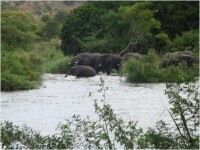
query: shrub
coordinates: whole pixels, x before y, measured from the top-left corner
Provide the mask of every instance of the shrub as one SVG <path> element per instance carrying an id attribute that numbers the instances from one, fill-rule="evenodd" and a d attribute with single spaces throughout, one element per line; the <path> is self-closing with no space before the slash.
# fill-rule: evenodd
<path id="1" fill-rule="evenodd" d="M 127 79 L 128 82 L 138 82 L 142 83 L 151 82 L 160 82 L 160 72 L 158 62 L 157 64 L 158 59 L 154 51 L 150 50 L 149 49 L 149 54 L 148 52 L 147 56 L 143 56 L 143 57 L 141 60 L 131 59 L 124 64 L 122 68 L 122 72 L 128 74 Z"/>
<path id="2" fill-rule="evenodd" d="M 1 84 L 2 82 L 1 87 L 3 91 L 20 90 L 24 90 L 36 88 L 39 83 L 40 83 L 41 79 L 41 62 L 42 64 L 41 58 L 37 53 L 31 52 L 26 52 L 20 49 L 16 49 L 18 50 L 7 52 L 3 51 L 2 54 L 2 60 L 1 67 L 2 69 Z"/>
<path id="3" fill-rule="evenodd" d="M 123 64 L 121 70 L 121 71 L 123 74 L 127 74 L 127 81 L 133 83 L 138 82 L 142 83 L 146 83 L 169 82 L 188 82 L 196 80 L 196 78 L 199 74 L 198 75 L 199 66 L 196 64 L 192 65 L 194 66 L 192 67 L 184 69 L 182 66 L 172 66 L 165 68 L 160 68 L 159 65 L 159 60 L 156 55 L 152 50 L 149 50 L 149 53 L 140 60 L 132 59 L 131 59 Z"/>
<path id="4" fill-rule="evenodd" d="M 27 90 L 31 89 L 36 88 L 38 83 L 36 81 L 32 81 L 28 80 L 26 76 L 19 75 L 7 73 L 2 73 L 1 78 L 1 90 L 4 91 L 8 91 L 23 90 Z"/>
<path id="5" fill-rule="evenodd" d="M 187 84 L 167 84 L 167 89 L 166 87 L 165 94 L 168 96 L 171 107 L 169 110 L 166 108 L 173 121 L 174 125 L 171 125 L 167 124 L 163 121 L 159 121 L 156 129 L 149 129 L 144 136 L 140 139 L 139 140 L 139 147 L 142 148 L 161 149 L 165 148 L 166 149 L 199 149 L 199 135 L 198 131 L 199 121 L 199 90 L 198 92 L 199 87 L 198 85 L 191 83 Z"/>
<path id="6" fill-rule="evenodd" d="M 181 36 L 176 36 L 176 37 L 173 42 L 172 45 L 172 51 L 182 51 L 186 50 L 195 51 L 199 51 L 199 31 L 197 30 L 191 30 L 187 32 L 183 32 Z"/>
<path id="7" fill-rule="evenodd" d="M 184 70 L 179 66 L 171 66 L 167 68 L 162 68 L 161 71 L 161 79 L 162 81 L 170 83 L 171 82 L 176 82 L 180 83 L 185 82 L 195 81 L 196 73 L 192 73 L 194 69 L 190 68 L 188 70 Z"/>
<path id="8" fill-rule="evenodd" d="M 69 68 L 70 68 L 70 64 L 72 59 L 72 57 L 63 57 L 63 58 L 58 60 L 53 63 L 47 72 L 54 73 L 66 73 Z"/>

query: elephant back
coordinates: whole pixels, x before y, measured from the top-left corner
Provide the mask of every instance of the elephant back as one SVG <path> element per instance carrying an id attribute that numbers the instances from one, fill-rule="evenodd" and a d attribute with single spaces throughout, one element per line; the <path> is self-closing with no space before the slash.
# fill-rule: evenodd
<path id="1" fill-rule="evenodd" d="M 181 52 L 167 53 L 165 54 L 161 60 L 160 66 L 162 67 L 166 67 L 172 65 L 177 65 L 181 63 L 181 64 L 185 64 L 188 67 L 192 66 L 192 65 L 194 61 L 193 53 L 190 51 L 179 51 Z"/>
<path id="2" fill-rule="evenodd" d="M 138 53 L 134 53 L 130 52 L 125 54 L 122 56 L 122 61 L 125 61 L 131 58 L 138 59 L 138 60 L 142 58 L 142 55 Z"/>
<path id="3" fill-rule="evenodd" d="M 88 77 L 95 76 L 96 75 L 96 71 L 91 67 L 89 66 L 78 65 L 71 67 L 65 77 L 68 75 L 70 75 L 78 77 Z"/>

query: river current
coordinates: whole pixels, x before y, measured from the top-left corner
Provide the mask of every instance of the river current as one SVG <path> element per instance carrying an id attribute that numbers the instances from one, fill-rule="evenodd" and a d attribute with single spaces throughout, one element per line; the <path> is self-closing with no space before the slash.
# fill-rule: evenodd
<path id="1" fill-rule="evenodd" d="M 156 122 L 162 119 L 170 121 L 170 118 L 165 107 L 169 107 L 167 95 L 164 95 L 165 85 L 164 83 L 154 84 L 130 84 L 125 81 L 125 77 L 115 76 L 108 76 L 104 74 L 88 78 L 81 78 L 77 79 L 71 75 L 66 78 L 65 79 L 63 74 L 44 74 L 42 85 L 37 89 L 25 91 L 5 92 L 1 92 L 1 117 L 2 121 L 6 120 L 12 122 L 16 125 L 22 126 L 24 124 L 45 135 L 55 133 L 58 124 L 66 119 L 71 119 L 74 114 L 79 115 L 83 118 L 89 117 L 91 120 L 96 119 L 93 99 L 102 99 L 103 93 L 97 91 L 101 88 L 100 83 L 100 77 L 104 80 L 105 85 L 108 89 L 105 94 L 105 103 L 110 104 L 118 116 L 126 121 L 131 120 L 138 121 L 138 126 L 147 129 L 148 127 L 155 128 Z M 89 97 L 89 93 L 92 93 L 92 97 Z"/>

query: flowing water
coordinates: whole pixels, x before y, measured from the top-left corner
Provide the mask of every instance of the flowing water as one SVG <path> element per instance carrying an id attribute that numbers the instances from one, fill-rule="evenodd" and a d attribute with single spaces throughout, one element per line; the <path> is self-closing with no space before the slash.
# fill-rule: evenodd
<path id="1" fill-rule="evenodd" d="M 94 105 L 93 99 L 102 99 L 103 92 L 97 92 L 101 88 L 100 83 L 100 76 L 105 81 L 105 85 L 108 89 L 105 94 L 105 102 L 111 104 L 114 111 L 118 116 L 126 121 L 131 120 L 138 121 L 138 125 L 145 129 L 149 127 L 155 128 L 156 122 L 163 118 L 170 121 L 170 117 L 165 110 L 165 106 L 169 107 L 167 96 L 164 94 L 165 84 L 131 84 L 125 82 L 125 77 L 116 76 L 98 75 L 94 77 L 77 79 L 71 75 L 66 78 L 65 79 L 63 74 L 43 74 L 43 83 L 39 89 L 25 91 L 7 92 L 1 92 L 1 119 L 11 121 L 16 125 L 21 125 L 25 124 L 35 130 L 40 132 L 45 135 L 55 133 L 58 124 L 66 119 L 71 119 L 74 114 L 78 114 L 83 118 L 89 116 L 91 120 L 96 119 L 93 103 Z M 88 97 L 90 92 L 92 93 L 92 97 Z"/>

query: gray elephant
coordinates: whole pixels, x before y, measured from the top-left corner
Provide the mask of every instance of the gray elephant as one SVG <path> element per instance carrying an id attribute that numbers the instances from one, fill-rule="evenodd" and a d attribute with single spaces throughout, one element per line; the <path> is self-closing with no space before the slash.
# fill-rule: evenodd
<path id="1" fill-rule="evenodd" d="M 101 69 L 103 72 L 104 73 L 106 72 L 108 76 L 110 74 L 112 69 L 116 69 L 118 71 L 120 67 L 122 58 L 121 57 L 120 55 L 116 54 L 105 54 L 101 56 L 102 64 Z"/>
<path id="2" fill-rule="evenodd" d="M 101 65 L 102 61 L 101 59 L 102 54 L 98 53 L 93 53 L 83 52 L 85 53 L 81 53 L 75 56 L 71 62 L 71 67 L 75 66 L 76 65 L 90 66 L 91 67 L 98 73 L 101 69 Z"/>
<path id="3" fill-rule="evenodd" d="M 191 51 L 182 51 L 182 52 L 166 53 L 162 59 L 161 60 L 160 66 L 164 68 L 167 67 L 171 65 L 175 65 L 176 66 L 180 64 L 184 65 L 182 66 L 190 67 L 192 66 L 195 60 L 193 56 Z"/>
<path id="4" fill-rule="evenodd" d="M 125 54 L 122 56 L 122 62 L 123 62 L 131 58 L 138 59 L 138 60 L 142 58 L 142 55 L 138 53 L 134 53 L 130 52 Z"/>
<path id="5" fill-rule="evenodd" d="M 69 74 L 70 75 L 78 77 L 91 77 L 96 75 L 96 72 L 92 67 L 88 66 L 77 65 L 75 66 L 70 68 L 65 76 L 66 78 Z"/>

